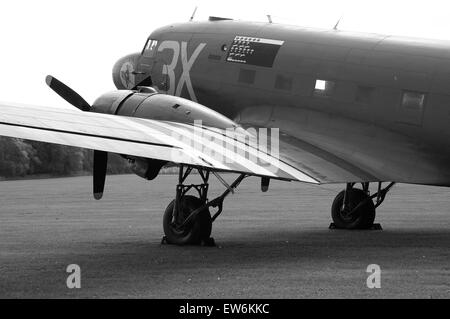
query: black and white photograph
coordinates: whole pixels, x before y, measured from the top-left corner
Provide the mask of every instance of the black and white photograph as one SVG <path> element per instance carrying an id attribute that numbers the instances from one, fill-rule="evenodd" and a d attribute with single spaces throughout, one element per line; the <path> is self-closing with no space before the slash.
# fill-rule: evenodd
<path id="1" fill-rule="evenodd" d="M 238 1 L 177 0 L 167 1 L 137 0 L 17 0 L 0 2 L 0 299 L 119 299 L 172 300 L 168 317 L 188 318 L 266 318 L 277 316 L 277 302 L 311 299 L 450 299 L 450 4 L 443 0 L 364 0 Z"/>

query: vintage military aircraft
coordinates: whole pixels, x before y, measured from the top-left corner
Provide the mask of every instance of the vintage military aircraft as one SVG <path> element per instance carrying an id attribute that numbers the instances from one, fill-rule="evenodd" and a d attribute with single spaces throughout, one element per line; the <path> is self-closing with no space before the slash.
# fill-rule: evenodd
<path id="1" fill-rule="evenodd" d="M 260 177 L 263 191 L 267 190 L 271 179 L 321 184 L 332 183 L 346 183 L 345 189 L 337 195 L 332 205 L 332 218 L 337 228 L 352 229 L 366 229 L 373 226 L 375 211 L 395 183 L 450 186 L 450 43 L 437 41 L 347 32 L 336 30 L 319 30 L 268 23 L 255 23 L 212 17 L 208 21 L 173 24 L 154 31 L 147 40 L 142 52 L 123 57 L 113 66 L 113 80 L 118 90 L 103 95 L 91 105 L 63 83 L 51 76 L 47 76 L 47 85 L 77 109 L 71 110 L 1 105 L 0 122 L 0 135 L 94 149 L 94 197 L 100 200 L 104 187 L 108 152 L 120 154 L 130 162 L 136 175 L 153 180 L 165 165 L 179 166 L 179 180 L 174 201 L 168 206 L 164 215 L 164 231 L 169 242 L 176 244 L 193 244 L 209 238 L 212 223 L 222 211 L 224 199 L 247 175 Z M 277 154 L 247 141 L 254 136 L 246 128 L 269 129 L 272 133 L 277 129 Z M 210 174 L 215 174 L 226 187 L 225 193 L 213 200 L 208 200 L 208 183 Z M 197 185 L 187 185 L 186 179 L 195 169 L 203 181 Z M 221 172 L 239 173 L 239 177 L 230 185 L 220 176 Z M 376 183 L 377 190 L 370 194 L 369 183 Z M 209 210 L 213 207 L 218 208 L 213 217 Z M 188 195 L 188 191 L 196 191 L 198 196 Z"/>

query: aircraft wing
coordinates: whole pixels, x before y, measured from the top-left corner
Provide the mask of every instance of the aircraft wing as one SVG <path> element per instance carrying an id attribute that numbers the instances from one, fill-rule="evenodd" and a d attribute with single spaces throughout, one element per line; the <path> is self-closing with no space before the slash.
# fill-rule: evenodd
<path id="1" fill-rule="evenodd" d="M 319 181 L 295 167 L 264 151 L 251 146 L 245 138 L 245 131 L 231 133 L 215 128 L 194 126 L 186 124 L 88 112 L 83 112 L 76 109 L 48 108 L 0 103 L 0 135 L 18 138 L 65 145 L 139 157 L 149 158 L 176 163 L 202 167 L 220 171 L 245 173 L 251 175 L 313 183 L 319 183 Z"/>

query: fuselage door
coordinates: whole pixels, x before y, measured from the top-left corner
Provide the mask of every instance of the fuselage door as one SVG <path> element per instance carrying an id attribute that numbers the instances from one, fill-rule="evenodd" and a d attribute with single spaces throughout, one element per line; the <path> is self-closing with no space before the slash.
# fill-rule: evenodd
<path id="1" fill-rule="evenodd" d="M 167 93 L 169 89 L 169 76 L 168 65 L 167 63 L 162 56 L 157 56 L 154 61 L 154 63 L 152 71 L 152 78 L 154 87 L 158 89 L 160 92 Z"/>

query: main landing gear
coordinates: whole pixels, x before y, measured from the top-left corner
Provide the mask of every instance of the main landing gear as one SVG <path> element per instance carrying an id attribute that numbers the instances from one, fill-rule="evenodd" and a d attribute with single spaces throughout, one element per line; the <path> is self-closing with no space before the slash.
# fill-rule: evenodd
<path id="1" fill-rule="evenodd" d="M 370 229 L 374 227 L 374 222 L 377 208 L 383 203 L 387 194 L 396 183 L 391 183 L 383 189 L 381 181 L 378 184 L 378 191 L 374 194 L 370 196 L 369 187 L 369 183 L 362 183 L 362 189 L 354 188 L 355 183 L 348 183 L 345 190 L 339 193 L 336 197 L 332 205 L 331 212 L 333 223 L 331 228 L 346 229 Z"/>
<path id="2" fill-rule="evenodd" d="M 166 208 L 163 219 L 163 226 L 165 235 L 163 242 L 170 244 L 183 245 L 214 245 L 214 241 L 210 237 L 212 228 L 212 224 L 218 216 L 222 213 L 224 200 L 230 193 L 234 193 L 234 189 L 243 181 L 246 175 L 242 174 L 229 186 L 217 173 L 212 172 L 222 183 L 227 189 L 223 194 L 213 200 L 208 201 L 208 193 L 210 172 L 203 169 L 180 165 L 179 174 L 179 182 L 176 189 L 176 197 Z M 184 185 L 185 181 L 195 168 L 202 180 L 201 184 Z M 187 195 L 190 190 L 195 190 L 199 196 Z M 212 207 L 217 209 L 217 211 L 212 217 L 209 210 Z"/>

